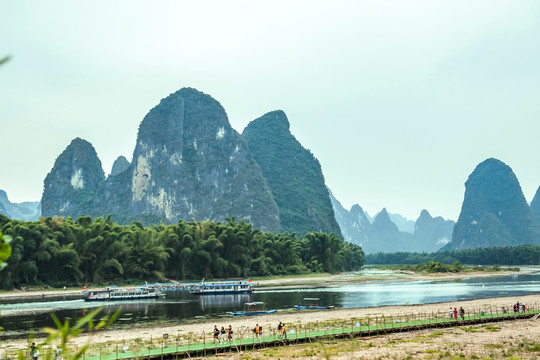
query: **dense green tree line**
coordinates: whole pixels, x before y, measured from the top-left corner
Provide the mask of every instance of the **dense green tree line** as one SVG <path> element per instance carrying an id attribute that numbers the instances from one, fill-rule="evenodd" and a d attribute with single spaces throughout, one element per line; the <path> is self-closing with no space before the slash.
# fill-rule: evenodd
<path id="1" fill-rule="evenodd" d="M 414 264 L 427 263 L 431 261 L 449 264 L 456 262 L 464 264 L 487 265 L 536 265 L 540 264 L 540 246 L 527 244 L 512 247 L 508 246 L 500 247 L 480 248 L 428 253 L 409 253 L 405 252 L 391 253 L 379 253 L 366 255 L 365 260 L 367 264 Z"/>
<path id="2" fill-rule="evenodd" d="M 117 283 L 135 283 L 143 281 L 186 280 L 293 274 L 313 272 L 335 272 L 357 270 L 364 264 L 364 253 L 360 247 L 347 243 L 329 234 L 312 232 L 301 238 L 289 233 L 277 234 L 261 232 L 243 221 L 237 222 L 234 217 L 224 222 L 185 222 L 181 220 L 176 224 L 144 227 L 138 221 L 127 225 L 117 225 L 110 217 L 93 219 L 86 215 L 75 220 L 49 217 L 33 222 L 11 220 L 0 214 L 0 230 L 11 238 L 11 255 L 0 279 L 0 288 L 9 289 L 25 286 L 42 284 L 54 286 Z"/>
<path id="3" fill-rule="evenodd" d="M 448 273 L 485 271 L 488 272 L 495 272 L 504 270 L 507 271 L 521 271 L 518 267 L 501 268 L 499 265 L 488 266 L 483 266 L 481 267 L 477 265 L 468 267 L 463 267 L 459 262 L 455 262 L 452 264 L 445 264 L 432 261 L 427 262 L 429 263 L 410 264 L 388 265 L 378 265 L 377 268 L 395 270 L 404 270 L 416 272 L 433 273 Z"/>

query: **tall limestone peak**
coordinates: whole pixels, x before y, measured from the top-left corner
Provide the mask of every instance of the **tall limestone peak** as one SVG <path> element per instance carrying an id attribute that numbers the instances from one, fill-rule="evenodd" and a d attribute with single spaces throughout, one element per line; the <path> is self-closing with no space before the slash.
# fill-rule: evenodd
<path id="1" fill-rule="evenodd" d="M 260 167 L 277 204 L 279 209 L 282 230 L 302 234 L 312 231 L 319 231 L 333 234 L 341 238 L 342 234 L 334 215 L 329 193 L 326 187 L 320 164 L 310 151 L 304 148 L 290 132 L 288 119 L 283 111 L 272 111 L 249 123 L 242 133 L 242 137 L 247 141 L 250 150 Z"/>
<path id="2" fill-rule="evenodd" d="M 88 213 L 86 210 L 97 190 L 105 180 L 105 176 L 102 167 L 102 165 L 93 146 L 87 141 L 76 137 L 60 155 L 56 160 L 52 169 L 45 179 L 44 184 L 44 189 L 41 202 L 42 207 L 41 212 L 43 216 L 63 215 L 76 217 Z"/>
<path id="3" fill-rule="evenodd" d="M 218 221 L 231 216 L 244 219 L 262 230 L 280 231 L 279 211 L 258 165 L 249 152 L 245 141 L 231 126 L 223 107 L 210 96 L 191 88 L 183 88 L 164 99 L 147 114 L 140 125 L 132 163 L 130 168 L 131 176 L 130 181 L 131 195 L 128 206 L 131 215 L 142 214 L 150 214 L 163 218 L 168 222 L 175 222 L 180 219 L 203 221 L 207 219 Z"/>
<path id="4" fill-rule="evenodd" d="M 110 175 L 114 176 L 119 174 L 127 170 L 130 166 L 131 165 L 129 161 L 123 156 L 119 156 L 115 161 L 113 164 L 112 169 Z"/>
<path id="5" fill-rule="evenodd" d="M 540 244 L 540 237 L 534 217 L 526 201 L 518 181 L 511 168 L 499 160 L 491 158 L 479 164 L 471 174 L 465 184 L 465 193 L 460 216 L 454 228 L 450 249 L 459 249 L 526 244 L 527 243 Z"/>
<path id="6" fill-rule="evenodd" d="M 535 217 L 540 218 L 540 186 L 537 190 L 535 195 L 532 201 L 531 200 L 530 208 L 532 212 Z"/>
<path id="7" fill-rule="evenodd" d="M 137 146 L 134 152 L 140 151 L 141 141 L 147 146 L 162 146 L 166 143 L 169 147 L 182 148 L 186 132 L 193 134 L 198 133 L 202 134 L 207 131 L 218 138 L 223 139 L 226 128 L 231 129 L 226 113 L 221 104 L 210 96 L 192 88 L 183 88 L 161 100 L 159 104 L 152 108 L 144 118 L 139 127 Z M 196 139 L 188 138 L 187 140 L 192 144 Z"/>

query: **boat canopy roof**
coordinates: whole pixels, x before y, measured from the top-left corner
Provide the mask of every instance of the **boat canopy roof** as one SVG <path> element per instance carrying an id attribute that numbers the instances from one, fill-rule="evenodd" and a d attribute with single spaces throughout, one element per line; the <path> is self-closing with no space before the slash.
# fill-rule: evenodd
<path id="1" fill-rule="evenodd" d="M 200 286 L 207 287 L 217 287 L 215 288 L 222 287 L 230 287 L 236 285 L 248 285 L 248 283 L 241 283 L 235 282 L 237 283 L 204 283 L 200 284 Z"/>

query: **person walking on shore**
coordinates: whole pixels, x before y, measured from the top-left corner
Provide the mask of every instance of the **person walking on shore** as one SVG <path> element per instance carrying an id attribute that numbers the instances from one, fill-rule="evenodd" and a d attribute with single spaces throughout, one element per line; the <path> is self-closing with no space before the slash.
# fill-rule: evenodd
<path id="1" fill-rule="evenodd" d="M 39 355 L 39 351 L 36 346 L 35 343 L 36 342 L 33 342 L 31 348 L 31 355 L 33 360 L 37 360 Z"/>
<path id="2" fill-rule="evenodd" d="M 457 320 L 457 310 L 455 307 L 453 310 L 453 315 L 455 320 Z"/>
<path id="3" fill-rule="evenodd" d="M 233 330 L 231 325 L 230 324 L 228 330 L 227 335 L 229 342 L 232 341 Z"/>
<path id="4" fill-rule="evenodd" d="M 222 342 L 224 345 L 226 342 L 225 334 L 226 336 L 226 331 L 224 327 L 222 327 L 220 331 L 220 332 L 221 337 L 220 342 Z"/>
<path id="5" fill-rule="evenodd" d="M 283 323 L 282 326 L 282 336 L 283 336 L 286 341 L 287 339 L 287 328 L 285 323 Z"/>
<path id="6" fill-rule="evenodd" d="M 215 325 L 213 332 L 213 343 L 219 342 L 219 328 L 218 330 L 217 325 Z"/>
<path id="7" fill-rule="evenodd" d="M 462 320 L 464 320 L 464 316 L 465 312 L 463 308 L 461 307 L 460 306 L 459 312 L 459 316 L 460 316 Z"/>

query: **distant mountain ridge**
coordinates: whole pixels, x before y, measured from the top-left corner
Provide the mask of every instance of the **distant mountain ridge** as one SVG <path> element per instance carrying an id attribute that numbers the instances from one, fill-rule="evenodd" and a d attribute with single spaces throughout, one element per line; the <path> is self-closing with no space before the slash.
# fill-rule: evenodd
<path id="1" fill-rule="evenodd" d="M 353 206 L 350 211 L 347 211 L 335 197 L 329 189 L 330 198 L 334 211 L 336 220 L 340 227 L 344 240 L 351 243 L 362 246 L 367 243 L 367 234 L 371 225 L 362 208 L 358 205 Z"/>
<path id="2" fill-rule="evenodd" d="M 451 241 L 452 232 L 455 222 L 451 220 L 445 220 L 441 217 L 432 218 L 427 210 L 423 210 L 416 222 L 409 220 L 398 214 L 393 217 L 384 209 L 375 216 L 371 224 L 360 205 L 354 205 L 348 212 L 330 191 L 333 208 L 345 240 L 363 247 L 364 253 L 391 252 L 403 251 L 408 252 L 435 252 Z M 401 223 L 413 223 L 414 229 L 413 233 L 401 230 L 394 222 L 395 218 L 405 220 Z"/>
<path id="3" fill-rule="evenodd" d="M 40 215 L 40 202 L 38 201 L 33 202 L 11 203 L 9 200 L 6 192 L 0 189 L 0 213 L 8 217 L 8 218 L 21 220 L 28 221 L 32 221 L 37 220 Z"/>
<path id="4" fill-rule="evenodd" d="M 455 222 L 451 220 L 446 220 L 440 216 L 433 218 L 428 211 L 424 209 L 415 223 L 414 238 L 414 247 L 412 247 L 413 251 L 418 252 L 428 252 L 426 253 L 436 252 L 451 241 Z"/>
<path id="5" fill-rule="evenodd" d="M 411 239 L 412 234 L 405 232 L 401 232 L 395 223 L 391 219 L 385 207 L 375 217 L 368 232 L 367 237 L 368 241 L 366 245 L 362 246 L 365 253 L 386 252 L 397 252 L 406 251 L 407 246 Z"/>
<path id="6" fill-rule="evenodd" d="M 412 234 L 414 233 L 415 227 L 415 221 L 411 220 L 410 220 L 399 214 L 389 213 L 388 214 L 388 215 L 392 221 L 398 228 L 401 232 L 406 232 Z"/>

